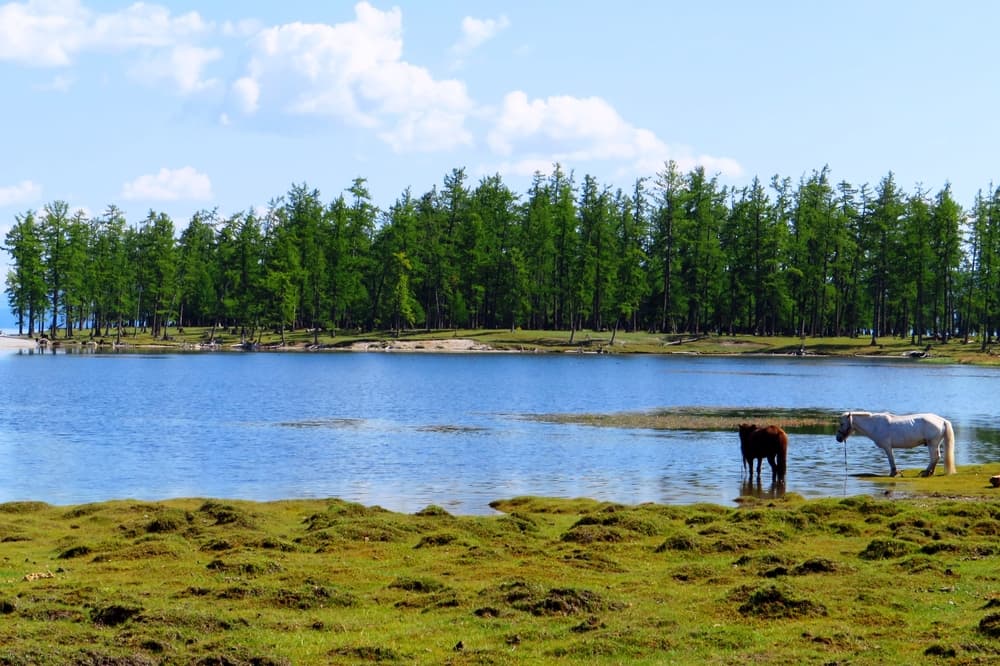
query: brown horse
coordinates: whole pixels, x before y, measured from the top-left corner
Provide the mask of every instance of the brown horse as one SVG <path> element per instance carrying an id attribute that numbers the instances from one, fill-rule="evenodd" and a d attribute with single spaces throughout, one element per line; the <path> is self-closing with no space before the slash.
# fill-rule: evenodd
<path id="1" fill-rule="evenodd" d="M 774 425 L 763 427 L 744 423 L 739 425 L 739 433 L 744 466 L 750 478 L 753 479 L 753 460 L 757 459 L 757 469 L 756 474 L 759 482 L 763 458 L 767 459 L 772 471 L 772 482 L 779 483 L 785 480 L 788 438 L 786 433 L 779 427 Z"/>

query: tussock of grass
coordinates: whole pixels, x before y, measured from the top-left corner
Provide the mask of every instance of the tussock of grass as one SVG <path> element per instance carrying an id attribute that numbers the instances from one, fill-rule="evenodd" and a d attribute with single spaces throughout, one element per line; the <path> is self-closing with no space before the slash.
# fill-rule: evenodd
<path id="1" fill-rule="evenodd" d="M 933 656 L 965 663 L 987 663 L 999 653 L 1000 496 L 982 487 L 982 475 L 999 471 L 988 465 L 928 481 L 947 481 L 948 493 L 909 492 L 904 498 L 756 499 L 739 508 L 711 505 L 659 506 L 523 497 L 494 502 L 501 516 L 456 516 L 433 506 L 410 516 L 336 500 L 259 503 L 207 500 L 177 500 L 157 503 L 111 502 L 69 508 L 30 503 L 0 504 L 0 663 L 21 664 L 317 664 L 380 661 L 411 663 L 552 663 L 573 660 L 595 663 L 844 663 L 875 655 L 880 663 L 915 663 Z"/>
<path id="2" fill-rule="evenodd" d="M 744 615 L 764 619 L 796 618 L 827 615 L 827 610 L 822 604 L 806 599 L 795 598 L 791 592 L 782 587 L 771 585 L 766 587 L 753 590 L 738 608 L 739 612 Z"/>

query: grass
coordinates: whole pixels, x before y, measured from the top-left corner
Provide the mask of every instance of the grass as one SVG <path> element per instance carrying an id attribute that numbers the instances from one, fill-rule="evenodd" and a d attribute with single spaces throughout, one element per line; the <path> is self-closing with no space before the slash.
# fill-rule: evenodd
<path id="1" fill-rule="evenodd" d="M 271 330 L 260 338 L 261 350 L 308 350 L 331 351 L 347 349 L 355 342 L 390 343 L 397 340 L 428 341 L 455 338 L 471 339 L 501 351 L 540 352 L 617 353 L 729 355 L 746 354 L 828 356 L 859 356 L 902 359 L 924 363 L 967 363 L 989 365 L 1000 364 L 1000 356 L 990 347 L 982 352 L 979 341 L 964 343 L 960 340 L 913 344 L 909 338 L 880 338 L 874 346 L 868 337 L 821 337 L 807 338 L 780 336 L 720 335 L 671 335 L 640 332 L 578 331 L 571 336 L 569 331 L 544 331 L 497 329 L 449 329 L 426 331 L 321 331 L 318 336 L 307 330 L 286 331 L 284 347 L 280 344 L 281 336 Z M 148 332 L 129 329 L 121 341 L 127 348 L 140 349 L 147 348 L 189 350 L 200 348 L 213 337 L 210 328 L 187 327 L 182 330 L 171 326 L 166 339 L 161 336 L 154 339 Z M 89 330 L 76 331 L 70 340 L 63 329 L 53 342 L 63 347 L 77 347 L 102 342 L 109 346 L 114 340 L 114 335 L 91 335 Z M 213 349 L 233 349 L 245 341 L 238 329 L 215 329 Z"/>
<path id="2" fill-rule="evenodd" d="M 776 501 L 746 497 L 738 509 L 711 505 L 671 506 L 520 497 L 495 502 L 493 516 L 454 516 L 433 505 L 411 516 L 333 499 L 261 503 L 192 499 L 157 502 L 119 501 L 63 507 L 30 502 L 0 504 L 0 664 L 297 664 L 362 663 L 495 664 L 579 661 L 608 664 L 901 663 L 945 659 L 950 663 L 990 663 L 1000 654 L 1000 498 L 987 481 L 1000 465 L 962 468 L 957 476 L 919 479 L 910 471 L 891 482 L 908 488 L 905 498 L 859 497 L 805 501 L 794 495 Z"/>
<path id="3" fill-rule="evenodd" d="M 570 423 L 594 426 L 664 430 L 715 431 L 736 431 L 740 423 L 776 424 L 791 433 L 832 434 L 836 427 L 835 418 L 827 411 L 791 408 L 775 408 L 759 409 L 735 408 L 681 407 L 642 412 L 542 414 L 526 417 L 539 421 L 557 423 Z"/>

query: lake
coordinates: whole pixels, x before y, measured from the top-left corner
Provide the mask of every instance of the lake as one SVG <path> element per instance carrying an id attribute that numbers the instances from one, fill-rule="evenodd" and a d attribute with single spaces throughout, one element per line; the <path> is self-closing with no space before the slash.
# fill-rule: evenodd
<path id="1" fill-rule="evenodd" d="M 731 503 L 743 492 L 738 437 L 735 432 L 667 432 L 546 423 L 529 418 L 537 414 L 639 411 L 673 407 L 792 408 L 829 409 L 831 421 L 829 434 L 790 435 L 787 490 L 810 498 L 882 492 L 862 475 L 887 473 L 886 455 L 863 436 L 838 445 L 832 434 L 837 414 L 848 409 L 939 412 L 955 423 L 958 465 L 1000 460 L 1000 433 L 995 419 L 1000 369 L 855 359 L 546 354 L 318 353 L 8 353 L 0 354 L 0 501 L 35 500 L 64 505 L 124 498 L 154 500 L 181 497 L 238 498 L 256 500 L 335 497 L 410 514 L 434 503 L 455 514 L 489 514 L 489 501 L 521 495 L 584 497 L 629 503 Z M 927 461 L 926 447 L 896 454 L 901 469 L 923 468 Z M 765 487 L 771 477 L 765 462 Z"/>

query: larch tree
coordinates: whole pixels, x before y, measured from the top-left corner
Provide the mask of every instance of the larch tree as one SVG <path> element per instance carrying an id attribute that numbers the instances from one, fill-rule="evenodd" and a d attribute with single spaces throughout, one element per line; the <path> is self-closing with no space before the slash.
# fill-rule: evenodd
<path id="1" fill-rule="evenodd" d="M 554 281 L 557 256 L 555 244 L 554 214 L 552 196 L 545 175 L 535 172 L 522 213 L 521 230 L 521 247 L 528 290 L 527 297 L 527 327 L 535 329 L 552 327 L 555 317 L 555 301 L 556 297 Z"/>
<path id="2" fill-rule="evenodd" d="M 48 304 L 50 311 L 49 335 L 55 339 L 58 329 L 58 317 L 63 304 L 62 299 L 65 289 L 66 276 L 68 269 L 69 221 L 69 205 L 64 201 L 58 200 L 45 205 L 41 223 L 41 236 L 43 243 L 43 272 L 48 290 Z"/>
<path id="3" fill-rule="evenodd" d="M 4 248 L 11 256 L 12 266 L 6 278 L 6 291 L 11 309 L 18 322 L 18 334 L 24 334 L 27 321 L 27 335 L 34 336 L 36 329 L 36 321 L 42 316 L 47 304 L 47 286 L 44 270 L 45 249 L 40 227 L 33 212 L 29 211 L 15 216 L 15 222 L 4 238 Z"/>
<path id="4" fill-rule="evenodd" d="M 655 206 L 652 216 L 652 239 L 650 257 L 653 266 L 659 269 L 659 328 L 661 332 L 676 332 L 679 318 L 679 283 L 676 278 L 678 267 L 677 234 L 679 224 L 684 214 L 684 198 L 686 190 L 683 177 L 676 162 L 668 161 L 662 171 L 657 173 L 654 183 L 654 194 Z"/>
<path id="5" fill-rule="evenodd" d="M 965 223 L 965 215 L 960 205 L 954 200 L 950 184 L 946 183 L 936 196 L 931 213 L 932 237 L 931 267 L 929 273 L 931 295 L 930 300 L 930 315 L 934 334 L 946 341 L 954 334 L 958 308 L 957 302 L 958 282 L 958 275 L 962 257 L 962 244 L 961 229 Z"/>
<path id="6" fill-rule="evenodd" d="M 224 321 L 234 313 L 234 288 L 221 276 L 220 263 L 227 258 L 229 246 L 218 243 L 216 228 L 218 224 L 216 211 L 198 211 L 191 219 L 188 225 L 181 233 L 178 246 L 178 265 L 179 305 L 177 315 L 178 327 L 188 324 L 201 325 Z"/>

